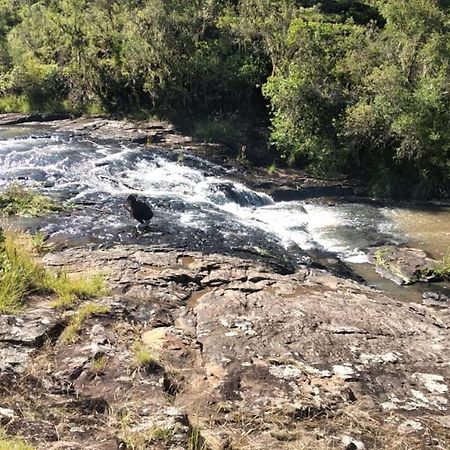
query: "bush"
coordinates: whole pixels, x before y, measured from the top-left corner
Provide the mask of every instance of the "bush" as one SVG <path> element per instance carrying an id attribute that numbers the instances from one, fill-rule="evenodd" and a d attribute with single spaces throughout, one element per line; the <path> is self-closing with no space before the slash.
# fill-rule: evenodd
<path id="1" fill-rule="evenodd" d="M 18 184 L 13 183 L 2 193 L 0 193 L 0 215 L 5 216 L 11 216 L 15 215 L 36 217 L 37 216 L 43 216 L 53 212 L 59 212 L 66 211 L 67 207 L 55 201 L 32 190 L 25 188 Z"/>

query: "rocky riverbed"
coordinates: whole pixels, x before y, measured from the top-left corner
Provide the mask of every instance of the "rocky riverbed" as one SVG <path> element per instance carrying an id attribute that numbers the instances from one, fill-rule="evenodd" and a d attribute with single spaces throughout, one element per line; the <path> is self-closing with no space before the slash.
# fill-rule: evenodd
<path id="1" fill-rule="evenodd" d="M 110 295 L 94 301 L 108 310 L 85 319 L 73 342 L 67 343 L 61 337 L 71 318 L 83 304 L 64 314 L 51 308 L 51 298 L 43 296 L 32 298 L 26 310 L 20 316 L 2 316 L 0 323 L 0 420 L 8 433 L 23 437 L 40 449 L 195 449 L 448 448 L 450 444 L 448 318 L 431 308 L 397 301 L 356 282 L 335 277 L 326 271 L 302 267 L 292 274 L 278 275 L 268 266 L 243 259 L 132 246 L 119 246 L 106 250 L 73 249 L 45 256 L 46 267 L 78 274 L 102 273 L 107 278 Z M 143 367 L 136 362 L 136 345 L 141 345 L 153 356 Z"/>

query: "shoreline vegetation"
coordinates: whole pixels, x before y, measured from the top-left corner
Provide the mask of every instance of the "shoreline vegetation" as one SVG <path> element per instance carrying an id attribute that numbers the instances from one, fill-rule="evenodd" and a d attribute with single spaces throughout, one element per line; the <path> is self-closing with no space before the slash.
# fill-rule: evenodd
<path id="1" fill-rule="evenodd" d="M 0 228 L 0 314 L 17 314 L 23 310 L 30 295 L 35 294 L 48 294 L 56 298 L 52 304 L 54 308 L 66 309 L 75 305 L 78 301 L 103 296 L 107 293 L 103 277 L 99 275 L 95 275 L 88 277 L 80 275 L 71 277 L 65 270 L 55 273 L 48 270 L 41 264 L 40 259 L 47 249 L 40 235 L 33 236 L 24 232 L 4 230 Z"/>
<path id="2" fill-rule="evenodd" d="M 0 112 L 67 112 L 77 115 L 109 114 L 138 118 L 158 117 L 189 127 L 199 139 L 218 141 L 242 149 L 245 139 L 273 149 L 284 163 L 304 168 L 319 177 L 358 177 L 368 184 L 373 196 L 389 198 L 427 199 L 448 197 L 450 188 L 449 142 L 450 94 L 449 3 L 436 0 L 420 0 L 389 2 L 378 0 L 333 0 L 329 2 L 310 0 L 199 0 L 188 3 L 178 0 L 118 1 L 87 3 L 83 0 L 70 0 L 62 2 L 3 0 L 0 4 Z"/>

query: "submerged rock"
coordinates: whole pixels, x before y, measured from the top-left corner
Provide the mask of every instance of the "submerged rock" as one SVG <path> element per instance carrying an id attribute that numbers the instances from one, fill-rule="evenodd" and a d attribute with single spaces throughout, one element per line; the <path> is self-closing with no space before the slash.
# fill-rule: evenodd
<path id="1" fill-rule="evenodd" d="M 433 280 L 436 276 L 433 270 L 438 263 L 434 260 L 428 257 L 425 251 L 419 249 L 391 246 L 380 246 L 382 247 L 372 248 L 369 253 L 369 262 L 375 264 L 376 271 L 383 277 L 388 279 L 400 285 L 404 284 L 408 285 L 417 282 L 427 282 Z"/>

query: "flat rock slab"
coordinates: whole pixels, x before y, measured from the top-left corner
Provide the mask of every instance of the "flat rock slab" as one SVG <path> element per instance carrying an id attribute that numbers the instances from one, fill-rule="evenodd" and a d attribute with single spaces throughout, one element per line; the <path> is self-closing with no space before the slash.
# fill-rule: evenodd
<path id="1" fill-rule="evenodd" d="M 433 271 L 438 262 L 428 257 L 426 253 L 420 249 L 390 246 L 384 246 L 371 249 L 369 256 L 369 262 L 375 264 L 375 270 L 383 277 L 389 279 L 399 285 L 406 285 L 418 282 L 428 282 L 435 278 Z"/>
<path id="2" fill-rule="evenodd" d="M 44 309 L 41 310 L 29 311 L 21 315 L 16 316 L 8 315 L 0 315 L 0 373 L 3 371 L 22 371 L 24 370 L 29 357 L 35 349 L 43 345 L 46 339 L 60 332 L 63 328 L 62 323 L 55 311 Z"/>
<path id="3" fill-rule="evenodd" d="M 446 417 L 450 414 L 449 316 L 423 305 L 399 302 L 355 281 L 339 278 L 323 270 L 302 267 L 295 273 L 283 275 L 253 261 L 221 255 L 151 249 L 138 246 L 121 246 L 102 250 L 73 249 L 45 256 L 44 261 L 54 271 L 63 267 L 70 273 L 99 271 L 106 275 L 111 291 L 110 297 L 94 301 L 109 306 L 111 312 L 86 319 L 70 346 L 59 339 L 29 362 L 22 379 L 21 391 L 0 386 L 1 408 L 17 410 L 16 404 L 28 405 L 30 397 L 39 406 L 33 408 L 33 423 L 21 416 L 11 421 L 22 429 L 35 429 L 40 426 L 58 430 L 58 440 L 100 450 L 100 442 L 117 442 L 119 448 L 130 436 L 145 440 L 141 447 L 158 449 L 189 448 L 189 437 L 195 433 L 204 447 L 214 449 L 239 448 L 256 450 L 301 448 L 308 441 L 311 448 L 341 448 L 342 442 L 362 444 L 367 448 L 391 448 L 398 433 L 403 433 L 401 439 L 414 448 L 415 440 L 429 435 L 444 448 L 450 448 L 450 436 L 443 422 L 437 422 L 437 417 Z M 2 335 L 5 343 L 15 347 L 23 321 L 8 320 Z M 32 351 L 34 343 L 45 330 L 40 319 L 31 315 L 34 330 L 20 347 Z M 36 435 L 33 439 L 37 448 L 52 448 L 53 443 Z M 22 433 L 11 425 L 6 431 Z"/>

